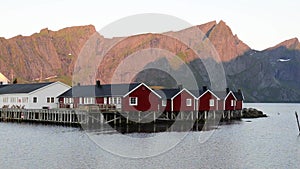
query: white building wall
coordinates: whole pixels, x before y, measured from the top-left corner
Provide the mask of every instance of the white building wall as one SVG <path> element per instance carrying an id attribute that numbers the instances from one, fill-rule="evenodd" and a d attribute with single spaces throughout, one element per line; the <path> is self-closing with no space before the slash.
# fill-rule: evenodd
<path id="1" fill-rule="evenodd" d="M 71 88 L 71 87 L 64 84 L 60 82 L 56 82 L 44 87 L 29 94 L 29 106 L 26 108 L 31 109 L 40 109 L 44 107 L 53 108 L 58 108 L 58 98 L 55 98 L 64 92 Z M 47 103 L 47 97 L 54 97 L 54 103 Z M 37 97 L 37 103 L 33 103 L 33 98 L 36 97 Z"/>
<path id="2" fill-rule="evenodd" d="M 64 92 L 71 88 L 71 87 L 60 82 L 56 82 L 54 83 L 53 83 L 30 93 L 12 94 L 10 94 L 0 95 L 0 107 L 1 109 L 4 105 L 8 105 L 10 109 L 12 105 L 16 105 L 21 106 L 19 107 L 26 106 L 23 108 L 28 109 L 41 109 L 44 107 L 51 108 L 58 108 L 58 98 L 55 98 Z M 47 97 L 53 97 L 54 99 L 54 103 L 47 103 Z M 37 96 L 37 103 L 33 103 L 33 98 Z M 22 98 L 28 98 L 28 102 L 22 102 Z M 3 98 L 8 98 L 8 102 L 3 102 Z M 12 99 L 10 98 L 15 98 L 18 100 L 15 102 L 11 102 L 11 101 L 16 99 Z"/>
<path id="3" fill-rule="evenodd" d="M 16 106 L 20 106 L 20 107 L 24 106 L 25 108 L 29 106 L 29 101 L 28 94 L 6 94 L 4 95 L 0 95 L 0 107 L 1 109 L 4 105 L 8 105 L 10 109 L 12 105 Z M 23 98 L 28 98 L 28 102 L 22 102 L 24 101 Z M 12 101 L 13 100 L 15 101 Z"/>

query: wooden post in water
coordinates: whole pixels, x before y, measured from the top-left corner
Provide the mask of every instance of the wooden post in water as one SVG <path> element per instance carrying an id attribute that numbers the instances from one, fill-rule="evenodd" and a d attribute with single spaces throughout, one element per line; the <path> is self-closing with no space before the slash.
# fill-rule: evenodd
<path id="1" fill-rule="evenodd" d="M 298 126 L 299 134 L 300 136 L 300 128 L 298 116 L 297 112 L 295 112 L 295 114 Z"/>

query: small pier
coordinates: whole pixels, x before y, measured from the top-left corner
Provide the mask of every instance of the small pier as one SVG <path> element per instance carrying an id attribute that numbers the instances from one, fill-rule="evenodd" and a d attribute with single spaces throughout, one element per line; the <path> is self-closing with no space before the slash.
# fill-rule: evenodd
<path id="1" fill-rule="evenodd" d="M 139 124 L 173 123 L 175 122 L 190 122 L 194 124 L 196 122 L 204 122 L 207 120 L 223 120 L 239 119 L 242 115 L 241 111 L 208 111 L 200 112 L 196 111 L 186 112 L 120 112 L 114 107 L 100 105 L 102 106 L 87 106 L 75 109 L 66 108 L 54 109 L 22 109 L 0 108 L 0 121 L 5 122 L 34 122 L 46 124 L 54 124 L 70 126 L 77 126 L 85 128 L 101 128 L 105 124 L 109 124 L 115 126 L 134 124 L 134 125 Z"/>

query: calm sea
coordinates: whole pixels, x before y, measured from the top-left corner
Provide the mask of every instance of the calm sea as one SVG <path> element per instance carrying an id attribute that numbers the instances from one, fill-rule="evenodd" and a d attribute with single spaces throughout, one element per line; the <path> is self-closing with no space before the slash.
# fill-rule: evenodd
<path id="1" fill-rule="evenodd" d="M 294 112 L 298 111 L 300 115 L 300 104 L 246 104 L 246 107 L 254 107 L 264 111 L 270 117 L 257 119 L 245 119 L 229 124 L 224 123 L 218 126 L 217 129 L 208 131 L 147 133 L 133 133 L 127 134 L 109 133 L 105 134 L 101 133 L 87 133 L 77 128 L 46 125 L 7 123 L 0 123 L 0 168 L 87 168 L 126 168 L 130 169 L 151 168 L 227 168 L 300 168 L 300 139 Z"/>

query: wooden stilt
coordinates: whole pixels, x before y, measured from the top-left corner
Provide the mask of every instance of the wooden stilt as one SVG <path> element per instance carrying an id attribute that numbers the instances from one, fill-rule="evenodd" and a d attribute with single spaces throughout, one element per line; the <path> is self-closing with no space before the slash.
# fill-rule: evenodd
<path id="1" fill-rule="evenodd" d="M 295 112 L 295 114 L 298 126 L 299 134 L 300 136 L 300 126 L 297 112 Z"/>

